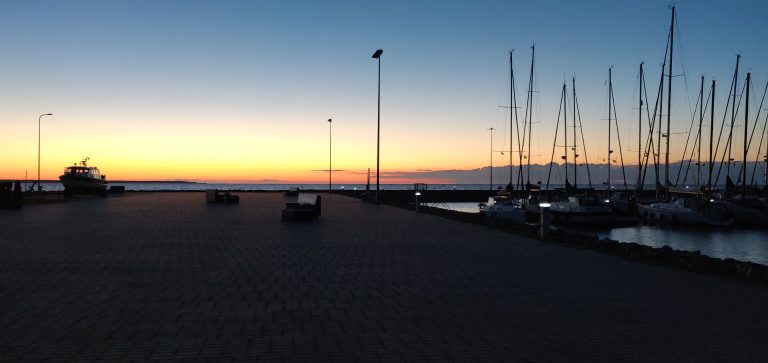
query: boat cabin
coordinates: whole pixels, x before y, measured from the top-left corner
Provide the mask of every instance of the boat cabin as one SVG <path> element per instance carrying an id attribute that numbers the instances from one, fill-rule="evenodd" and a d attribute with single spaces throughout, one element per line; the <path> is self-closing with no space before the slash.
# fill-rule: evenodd
<path id="1" fill-rule="evenodd" d="M 577 205 L 584 206 L 601 206 L 602 204 L 596 195 L 586 194 L 582 194 L 574 197 L 569 197 L 569 202 Z"/>
<path id="2" fill-rule="evenodd" d="M 65 169 L 64 174 L 68 176 L 91 179 L 101 179 L 105 178 L 100 174 L 98 167 L 80 166 L 70 166 Z"/>

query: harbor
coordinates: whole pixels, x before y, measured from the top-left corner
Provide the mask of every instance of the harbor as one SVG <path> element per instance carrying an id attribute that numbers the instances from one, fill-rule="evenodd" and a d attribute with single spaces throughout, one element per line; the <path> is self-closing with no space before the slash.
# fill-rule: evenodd
<path id="1" fill-rule="evenodd" d="M 202 192 L 174 193 L 133 193 L 105 198 L 76 198 L 65 203 L 26 206 L 21 211 L 1 211 L 0 227 L 4 232 L 0 269 L 3 275 L 0 320 L 2 356 L 4 360 L 137 360 L 192 359 L 290 361 L 392 361 L 453 360 L 475 361 L 580 360 L 597 361 L 620 360 L 641 351 L 647 360 L 723 360 L 760 361 L 765 355 L 768 289 L 678 269 L 641 263 L 586 249 L 576 249 L 494 229 L 389 206 L 366 203 L 351 197 L 324 194 L 322 217 L 305 223 L 283 223 L 279 212 L 287 198 L 281 193 L 240 193 L 239 205 L 206 204 Z"/>
<path id="2" fill-rule="evenodd" d="M 0 2 L 0 75 L 0 303 L 0 362 L 167 361 L 246 362 L 581 362 L 670 361 L 765 362 L 768 348 L 768 50 L 756 37 L 768 31 L 768 2 L 751 0 L 740 3 L 684 0 L 680 3 L 452 1 L 386 2 L 290 2 L 136 1 L 124 4 L 41 1 Z"/>

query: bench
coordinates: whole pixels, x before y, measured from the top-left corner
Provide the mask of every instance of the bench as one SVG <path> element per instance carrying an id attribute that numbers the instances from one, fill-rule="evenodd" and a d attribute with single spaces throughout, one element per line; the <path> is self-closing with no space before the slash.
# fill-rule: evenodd
<path id="1" fill-rule="evenodd" d="M 286 203 L 286 207 L 282 209 L 281 216 L 283 221 L 296 221 L 313 219 L 319 217 L 321 214 L 321 197 L 316 194 L 300 193 L 295 202 L 290 202 Z"/>
<path id="2" fill-rule="evenodd" d="M 220 193 L 218 189 L 206 189 L 206 203 L 239 203 L 239 195 L 232 195 L 228 192 Z"/>
<path id="3" fill-rule="evenodd" d="M 22 190 L 21 185 L 19 181 L 13 182 L 0 182 L 0 209 L 18 209 L 22 207 Z"/>

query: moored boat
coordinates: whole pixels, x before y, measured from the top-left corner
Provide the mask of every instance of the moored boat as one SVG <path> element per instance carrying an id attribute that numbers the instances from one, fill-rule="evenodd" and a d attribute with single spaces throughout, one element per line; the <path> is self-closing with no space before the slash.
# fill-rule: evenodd
<path id="1" fill-rule="evenodd" d="M 572 224 L 598 226 L 611 226 L 616 219 L 610 207 L 601 202 L 599 198 L 595 195 L 587 194 L 582 194 L 573 197 L 569 197 L 568 201 L 554 202 L 550 202 L 550 211 L 554 224 Z"/>
<path id="2" fill-rule="evenodd" d="M 78 164 L 67 167 L 64 172 L 59 178 L 64 187 L 65 195 L 85 194 L 107 196 L 107 185 L 106 176 L 101 174 L 98 168 L 94 166 L 88 166 L 87 162 L 90 158 L 85 158 Z"/>
<path id="3" fill-rule="evenodd" d="M 733 224 L 734 220 L 731 207 L 728 203 L 724 202 L 692 197 L 680 198 L 672 202 L 667 202 L 653 203 L 645 205 L 639 205 L 638 210 L 640 217 L 649 222 L 654 223 L 674 225 L 729 226 Z"/>
<path id="4" fill-rule="evenodd" d="M 525 222 L 526 218 L 526 211 L 523 204 L 506 196 L 497 196 L 495 197 L 490 197 L 487 203 L 481 205 L 480 213 L 489 218 L 508 220 L 521 224 Z"/>

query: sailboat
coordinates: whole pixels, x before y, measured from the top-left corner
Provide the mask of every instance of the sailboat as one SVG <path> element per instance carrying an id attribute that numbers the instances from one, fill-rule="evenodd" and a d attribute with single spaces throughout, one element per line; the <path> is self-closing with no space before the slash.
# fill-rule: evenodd
<path id="1" fill-rule="evenodd" d="M 759 193 L 751 184 L 748 188 L 746 181 L 747 177 L 747 163 L 750 140 L 748 133 L 749 101 L 751 77 L 751 73 L 747 73 L 745 86 L 746 90 L 745 104 L 743 158 L 742 166 L 739 177 L 741 181 L 741 187 L 739 191 L 728 175 L 726 181 L 726 189 L 725 194 L 732 210 L 732 213 L 736 224 L 748 226 L 762 227 L 764 228 L 768 227 L 768 205 L 763 197 L 762 201 L 759 197 Z M 759 117 L 759 113 L 753 128 L 757 125 L 757 120 Z M 768 84 L 766 84 L 766 91 L 768 91 Z M 765 98 L 765 91 L 763 95 L 763 101 Z M 759 110 L 762 110 L 762 102 Z"/>
<path id="2" fill-rule="evenodd" d="M 568 132 L 567 113 L 566 84 L 564 83 L 562 88 L 561 107 L 564 122 L 563 135 L 564 142 L 563 147 L 564 155 L 560 157 L 564 160 L 566 180 L 565 181 L 566 187 L 565 192 L 568 196 L 567 200 L 550 202 L 550 213 L 555 224 L 573 224 L 597 226 L 610 226 L 614 220 L 614 216 L 611 210 L 608 206 L 601 202 L 597 195 L 584 194 L 574 195 L 570 195 L 577 191 L 575 187 L 571 186 L 568 180 Z M 556 146 L 554 141 L 553 146 L 552 157 L 550 163 L 550 176 L 553 163 Z M 559 127 L 560 117 L 556 127 L 556 134 Z M 574 145 L 574 161 L 576 153 Z M 549 186 L 549 177 L 548 175 L 547 186 Z M 574 117 L 574 129 L 576 121 Z M 575 145 L 575 135 L 574 140 Z"/>
<path id="3" fill-rule="evenodd" d="M 665 181 L 663 201 L 638 206 L 638 212 L 643 219 L 661 224 L 670 223 L 676 225 L 684 224 L 695 225 L 728 226 L 733 223 L 730 205 L 724 202 L 698 197 L 685 197 L 671 201 L 669 193 L 670 188 L 669 171 L 669 149 L 671 134 L 671 105 L 672 75 L 674 39 L 675 7 L 671 6 L 672 14 L 668 45 L 669 62 L 665 73 L 668 75 L 667 94 L 667 121 L 665 167 Z"/>
<path id="4" fill-rule="evenodd" d="M 526 205 L 520 201 L 515 199 L 511 192 L 513 188 L 513 182 L 512 178 L 513 172 L 513 158 L 512 143 L 513 145 L 512 133 L 513 125 L 518 132 L 518 146 L 522 148 L 519 138 L 519 123 L 517 123 L 516 100 L 513 61 L 513 53 L 511 50 L 509 54 L 510 68 L 510 148 L 509 154 L 510 158 L 509 171 L 510 179 L 507 187 L 508 191 L 489 198 L 487 203 L 481 205 L 480 213 L 486 217 L 507 220 L 522 224 L 526 221 Z M 519 166 L 520 168 L 519 179 L 522 180 L 522 150 L 518 150 L 518 155 L 520 155 Z"/>

